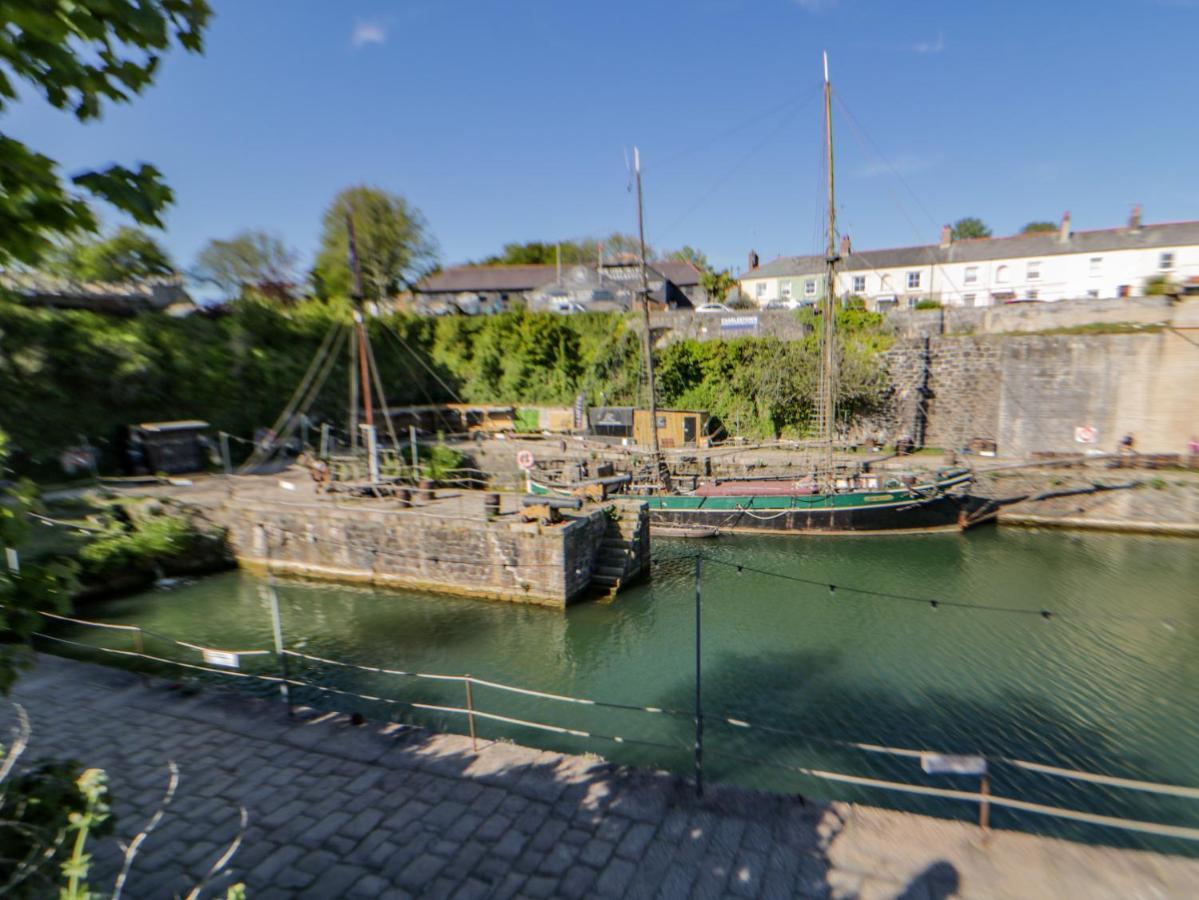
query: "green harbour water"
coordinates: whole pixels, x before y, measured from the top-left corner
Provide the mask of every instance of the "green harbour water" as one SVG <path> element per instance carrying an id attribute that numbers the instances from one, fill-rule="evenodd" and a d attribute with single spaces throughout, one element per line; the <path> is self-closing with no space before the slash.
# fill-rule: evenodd
<path id="1" fill-rule="evenodd" d="M 705 774 L 711 780 L 973 819 L 974 805 L 833 783 L 798 773 L 798 767 L 974 791 L 978 778 L 922 775 L 918 759 L 864 752 L 834 742 L 849 741 L 952 753 L 985 752 L 992 760 L 993 793 L 1114 816 L 1199 827 L 1199 800 L 1153 795 L 1032 774 L 997 760 L 1007 757 L 1150 781 L 1199 786 L 1199 544 L 1182 538 L 986 528 L 962 534 L 848 538 L 730 537 L 712 541 L 655 540 L 654 577 L 611 600 L 577 605 L 565 610 L 277 579 L 285 643 L 293 650 L 350 663 L 426 673 L 464 674 L 543 691 L 668 711 L 651 713 L 586 706 L 474 687 L 473 705 L 482 711 L 589 732 L 589 738 L 479 720 L 479 734 L 691 774 L 694 727 L 696 552 L 712 558 L 702 563 Z M 265 579 L 237 571 L 87 607 L 82 616 L 147 628 L 146 652 L 198 664 L 198 654 L 154 635 L 216 648 L 247 650 L 273 646 Z M 326 687 L 393 700 L 463 707 L 464 686 L 293 659 L 292 676 Z M 992 824 L 1095 841 L 1195 853 L 1194 845 L 996 809 Z M 297 701 L 465 732 L 464 717 L 298 687 Z M 96 645 L 128 648 L 129 634 L 65 626 L 57 634 Z M 277 686 L 163 668 L 161 673 L 276 695 Z M 243 671 L 276 673 L 277 661 L 272 655 L 242 658 Z M 119 665 L 118 658 L 71 647 L 71 654 Z M 1018 608 L 1028 614 L 952 607 L 949 603 Z M 850 586 L 915 598 L 910 601 L 853 592 Z M 821 583 L 813 585 L 749 571 L 756 568 Z M 773 730 L 729 725 L 727 717 Z"/>

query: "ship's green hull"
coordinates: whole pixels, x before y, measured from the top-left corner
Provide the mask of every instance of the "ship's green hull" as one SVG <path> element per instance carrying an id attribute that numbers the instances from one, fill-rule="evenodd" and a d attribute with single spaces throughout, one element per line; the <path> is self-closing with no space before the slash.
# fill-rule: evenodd
<path id="1" fill-rule="evenodd" d="M 828 534 L 883 533 L 958 530 L 974 523 L 985 502 L 981 499 L 948 491 L 971 480 L 968 472 L 955 472 L 927 484 L 904 488 L 826 494 L 701 496 L 689 495 L 627 495 L 648 504 L 651 524 L 681 529 L 714 530 L 724 532 Z M 553 488 L 530 479 L 530 491 L 553 492 Z"/>

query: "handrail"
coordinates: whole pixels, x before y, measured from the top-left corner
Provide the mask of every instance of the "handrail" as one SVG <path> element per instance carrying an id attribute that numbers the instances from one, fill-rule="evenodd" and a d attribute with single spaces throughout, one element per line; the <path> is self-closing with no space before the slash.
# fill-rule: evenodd
<path id="1" fill-rule="evenodd" d="M 692 714 L 664 708 L 612 702 L 537 690 L 467 675 L 417 672 L 346 662 L 284 648 L 281 655 L 322 663 L 400 677 L 464 684 L 467 691 L 467 708 L 373 695 L 316 683 L 290 675 L 278 676 L 198 665 L 132 650 L 96 646 L 41 632 L 33 633 L 39 638 L 71 646 L 218 675 L 314 689 L 323 692 L 422 710 L 468 716 L 473 738 L 475 718 L 560 734 L 679 751 L 687 748 L 651 740 L 615 735 L 513 717 L 475 708 L 471 699 L 471 685 L 557 702 L 689 718 Z M 715 753 L 748 763 L 792 771 L 828 781 L 995 806 L 1107 827 L 1115 827 L 1160 836 L 1199 841 L 1199 828 L 1140 821 L 1045 805 L 1023 800 L 977 792 L 898 782 L 792 765 L 715 748 Z M 990 762 L 1001 763 L 1038 774 L 1135 791 L 1199 800 L 1199 788 L 1145 781 L 1021 760 L 1004 756 L 980 754 Z M 866 742 L 837 739 L 756 724 L 724 713 L 705 717 L 737 727 L 793 735 L 811 741 L 904 758 L 920 758 L 935 751 L 888 746 Z M 42 611 L 47 618 L 85 626 L 139 632 L 144 633 L 139 626 L 89 621 Z M 212 651 L 208 647 L 156 634 L 160 639 L 199 651 Z M 240 656 L 275 654 L 272 650 L 219 651 Z"/>

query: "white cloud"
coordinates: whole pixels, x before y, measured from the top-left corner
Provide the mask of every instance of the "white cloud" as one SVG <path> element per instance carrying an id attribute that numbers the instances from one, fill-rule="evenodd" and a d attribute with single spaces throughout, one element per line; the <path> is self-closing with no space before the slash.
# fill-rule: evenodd
<path id="1" fill-rule="evenodd" d="M 384 24 L 376 20 L 360 20 L 355 23 L 351 36 L 351 47 L 358 48 L 371 44 L 384 44 L 387 39 L 387 29 Z"/>
<path id="2" fill-rule="evenodd" d="M 933 168 L 941 162 L 941 155 L 923 155 L 911 154 L 898 157 L 889 161 L 879 160 L 862 165 L 855 169 L 853 175 L 862 178 L 872 178 L 898 175 L 903 176 L 922 172 Z"/>
<path id="3" fill-rule="evenodd" d="M 942 52 L 945 48 L 945 42 L 943 32 L 938 31 L 936 39 L 932 41 L 922 41 L 911 45 L 910 49 L 914 52 L 920 54 L 933 54 Z"/>

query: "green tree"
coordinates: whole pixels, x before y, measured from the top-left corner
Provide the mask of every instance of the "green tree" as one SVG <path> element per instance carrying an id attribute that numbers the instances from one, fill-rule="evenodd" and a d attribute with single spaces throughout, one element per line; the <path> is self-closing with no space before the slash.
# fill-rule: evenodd
<path id="1" fill-rule="evenodd" d="M 195 278 L 215 284 L 229 298 L 237 297 L 249 289 L 268 296 L 289 295 L 296 281 L 296 253 L 281 238 L 261 230 L 245 230 L 227 240 L 211 239 L 198 254 L 193 271 Z"/>
<path id="2" fill-rule="evenodd" d="M 679 249 L 666 254 L 665 259 L 691 263 L 700 272 L 706 274 L 713 271 L 706 254 L 686 244 Z"/>
<path id="3" fill-rule="evenodd" d="M 26 82 L 54 108 L 71 112 L 81 122 L 100 117 L 105 103 L 124 103 L 150 85 L 157 72 L 162 54 L 176 44 L 193 53 L 202 51 L 202 35 L 211 14 L 206 0 L 62 0 L 5 0 L 0 6 L 0 115 L 17 96 L 17 82 Z M 0 267 L 16 262 L 36 266 L 60 236 L 99 230 L 97 221 L 83 193 L 107 202 L 142 224 L 161 227 L 160 213 L 174 198 L 155 166 L 143 163 L 132 169 L 116 164 L 62 178 L 55 160 L 0 132 Z"/>
<path id="4" fill-rule="evenodd" d="M 951 233 L 954 240 L 959 240 L 983 238 L 989 238 L 992 234 L 991 229 L 980 219 L 976 217 L 965 217 L 960 219 L 951 226 Z"/>
<path id="5" fill-rule="evenodd" d="M 730 292 L 738 283 L 727 269 L 722 271 L 704 270 L 701 279 L 701 284 L 709 298 L 713 302 L 724 302 Z"/>
<path id="6" fill-rule="evenodd" d="M 436 265 L 437 248 L 428 231 L 423 215 L 402 196 L 369 186 L 356 186 L 340 191 L 324 214 L 321 244 L 316 263 L 321 285 L 331 295 L 349 295 L 352 283 L 348 259 L 348 239 L 347 216 L 353 217 L 364 292 L 368 298 L 388 297 L 399 288 L 409 289 Z"/>
<path id="7" fill-rule="evenodd" d="M 58 252 L 51 254 L 45 267 L 50 272 L 81 281 L 120 282 L 134 281 L 157 276 L 167 276 L 175 273 L 175 266 L 166 250 L 149 234 L 139 228 L 121 227 L 109 237 L 97 239 L 79 235 L 68 239 Z"/>
<path id="8" fill-rule="evenodd" d="M 1020 234 L 1032 234 L 1050 232 L 1054 232 L 1058 230 L 1058 225 L 1050 221 L 1032 221 L 1027 224 L 1021 229 Z"/>
<path id="9" fill-rule="evenodd" d="M 595 265 L 599 258 L 599 248 L 602 243 L 605 259 L 610 261 L 622 256 L 640 257 L 640 244 L 637 236 L 612 231 L 606 238 L 585 237 L 554 242 L 538 240 L 505 244 L 500 254 L 493 255 L 482 260 L 481 265 L 512 265 L 527 264 L 554 265 L 560 254 L 562 265 Z M 655 254 L 653 247 L 647 244 L 646 249 L 647 259 L 653 259 Z M 688 250 L 698 254 L 690 248 L 684 248 L 676 253 Z"/>

